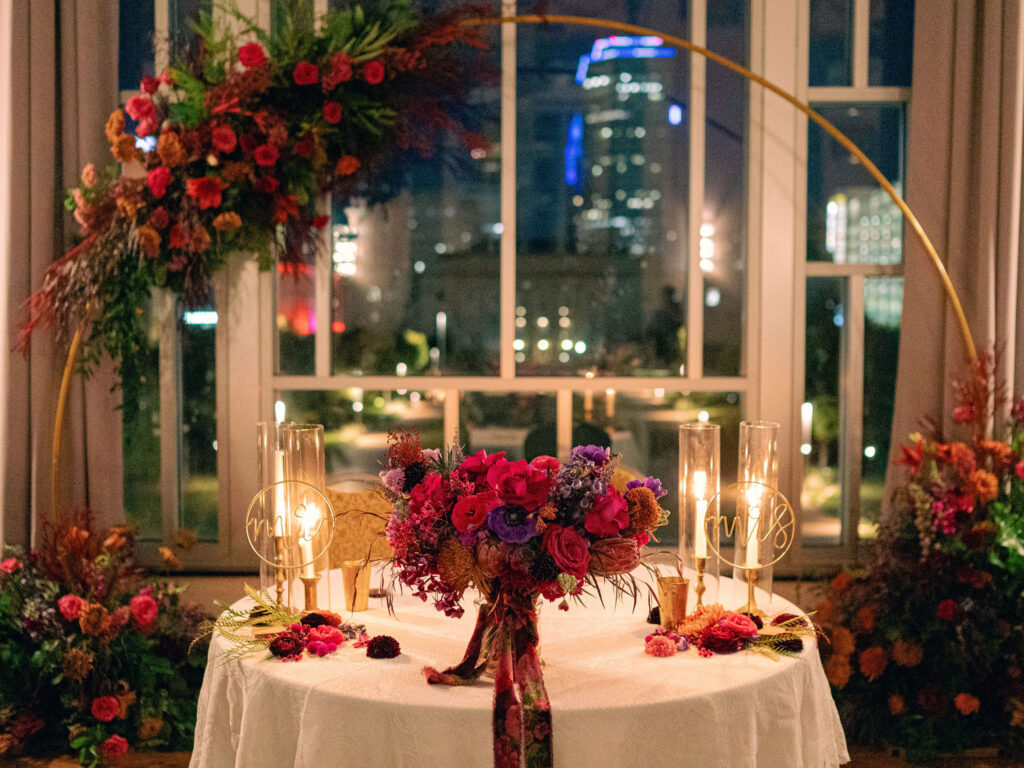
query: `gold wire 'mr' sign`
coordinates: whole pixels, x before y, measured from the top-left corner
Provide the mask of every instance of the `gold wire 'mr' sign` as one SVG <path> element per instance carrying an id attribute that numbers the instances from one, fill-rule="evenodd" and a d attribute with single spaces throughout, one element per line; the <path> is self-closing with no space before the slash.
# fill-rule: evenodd
<path id="1" fill-rule="evenodd" d="M 773 565 L 781 560 L 792 546 L 796 528 L 795 512 L 789 501 L 779 490 L 758 482 L 738 482 L 725 487 L 711 501 L 708 509 L 717 509 L 717 514 L 706 516 L 705 529 L 709 545 L 722 562 L 735 568 L 749 571 Z M 722 550 L 722 539 L 734 541 L 737 563 L 727 559 Z"/>

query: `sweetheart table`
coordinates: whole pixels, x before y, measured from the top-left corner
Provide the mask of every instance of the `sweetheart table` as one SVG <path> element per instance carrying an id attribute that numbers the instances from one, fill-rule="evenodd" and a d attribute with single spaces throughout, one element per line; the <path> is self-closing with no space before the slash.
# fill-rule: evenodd
<path id="1" fill-rule="evenodd" d="M 539 621 L 545 683 L 552 708 L 556 768 L 599 768 L 603 766 L 735 768 L 831 768 L 849 761 L 844 735 L 813 639 L 799 657 L 774 659 L 749 652 L 703 658 L 694 649 L 663 659 L 644 654 L 644 637 L 655 628 L 645 622 L 646 599 L 632 613 L 632 602 L 615 604 L 607 588 L 604 607 L 595 597 L 562 613 L 554 604 L 544 604 Z M 428 686 L 420 671 L 423 666 L 443 667 L 460 662 L 477 616 L 468 594 L 462 620 L 447 619 L 429 604 L 399 594 L 391 616 L 382 605 L 349 618 L 366 625 L 369 635 L 389 634 L 401 643 L 402 655 L 390 660 L 374 660 L 348 642 L 332 655 L 288 663 L 253 655 L 236 662 L 216 658 L 229 647 L 223 638 L 214 636 L 201 694 L 191 768 L 321 768 L 328 765 L 417 768 L 488 767 L 492 765 L 492 680 L 462 687 Z M 724 579 L 723 605 L 741 604 L 746 587 Z M 772 611 L 799 611 L 776 596 Z"/>

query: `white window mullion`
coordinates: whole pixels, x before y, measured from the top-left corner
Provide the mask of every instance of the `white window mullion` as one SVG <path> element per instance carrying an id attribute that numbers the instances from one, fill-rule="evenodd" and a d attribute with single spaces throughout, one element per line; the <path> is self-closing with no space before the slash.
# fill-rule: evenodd
<path id="1" fill-rule="evenodd" d="M 158 74 L 169 66 L 169 49 L 168 42 L 170 38 L 170 12 L 169 8 L 170 0 L 157 0 L 154 4 L 154 39 L 156 43 L 154 53 L 154 61 L 155 73 Z"/>
<path id="2" fill-rule="evenodd" d="M 686 376 L 700 379 L 703 374 L 703 343 L 704 277 L 700 265 L 700 229 L 703 218 L 705 170 L 706 94 L 706 60 L 703 56 L 690 55 L 689 108 L 689 178 L 688 241 L 687 357 Z M 706 45 L 706 0 L 690 0 L 690 38 L 693 43 L 702 47 Z"/>
<path id="3" fill-rule="evenodd" d="M 163 291 L 156 295 L 154 302 L 158 314 L 160 331 L 159 348 L 160 434 L 161 458 L 161 503 L 162 541 L 167 544 L 173 540 L 179 521 L 181 482 L 180 467 L 182 455 L 180 437 L 181 425 L 179 343 L 177 328 L 177 300 L 169 291 Z"/>
<path id="4" fill-rule="evenodd" d="M 866 278 L 861 274 L 848 277 L 846 288 L 840 376 L 840 435 L 841 508 L 843 516 L 843 544 L 851 556 L 855 556 L 859 541 L 860 491 L 862 470 L 864 357 L 865 310 L 864 291 Z"/>
<path id="5" fill-rule="evenodd" d="M 853 61 L 852 84 L 854 88 L 868 88 L 869 76 L 870 9 L 870 0 L 854 0 L 853 37 Z"/>
<path id="6" fill-rule="evenodd" d="M 512 379 L 515 375 L 513 345 L 515 333 L 516 277 L 516 153 L 517 149 L 516 122 L 516 24 L 504 24 L 501 28 L 501 55 L 500 192 L 500 209 L 502 228 L 500 243 L 500 374 L 502 379 Z M 502 0 L 502 15 L 513 16 L 516 12 L 516 0 Z"/>

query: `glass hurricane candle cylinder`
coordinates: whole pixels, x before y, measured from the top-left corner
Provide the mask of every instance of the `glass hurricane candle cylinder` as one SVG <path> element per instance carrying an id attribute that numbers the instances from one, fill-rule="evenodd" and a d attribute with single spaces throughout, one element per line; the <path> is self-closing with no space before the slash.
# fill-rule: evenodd
<path id="1" fill-rule="evenodd" d="M 282 606 L 296 608 L 288 590 L 289 574 L 295 566 L 288 543 L 296 536 L 288 500 L 288 489 L 284 472 L 284 449 L 281 437 L 281 424 L 277 422 L 259 422 L 257 426 L 257 476 L 261 493 L 256 499 L 246 524 L 250 527 L 249 537 L 260 558 L 260 589 Z"/>
<path id="2" fill-rule="evenodd" d="M 764 421 L 741 421 L 739 433 L 738 480 L 742 485 L 742 492 L 737 504 L 739 517 L 746 523 L 739 527 L 735 540 L 736 551 L 735 562 L 744 564 L 747 581 L 767 593 L 770 601 L 772 594 L 772 568 L 770 564 L 774 559 L 774 547 L 771 532 L 773 528 L 773 491 L 778 489 L 778 438 L 780 427 L 779 423 Z"/>
<path id="3" fill-rule="evenodd" d="M 324 429 L 322 425 L 290 424 L 280 426 L 284 457 L 285 479 L 298 482 L 288 485 L 291 520 L 290 534 L 297 542 L 298 561 L 297 566 L 297 592 L 303 596 L 303 608 L 308 611 L 330 608 L 329 552 L 330 540 L 333 529 L 333 512 L 325 497 L 325 474 Z"/>
<path id="4" fill-rule="evenodd" d="M 696 577 L 693 581 L 697 607 L 718 602 L 720 564 L 717 556 L 719 529 L 717 524 L 719 505 L 717 495 L 720 489 L 720 425 L 700 422 L 679 425 L 680 535 L 681 559 L 685 566 L 696 570 Z M 709 535 L 715 539 L 709 544 Z"/>

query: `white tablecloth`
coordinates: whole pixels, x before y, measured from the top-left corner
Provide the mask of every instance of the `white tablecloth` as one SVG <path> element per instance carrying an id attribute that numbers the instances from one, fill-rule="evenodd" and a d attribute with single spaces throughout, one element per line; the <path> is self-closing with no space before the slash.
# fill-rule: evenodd
<path id="1" fill-rule="evenodd" d="M 539 621 L 545 681 L 552 707 L 555 768 L 651 768 L 697 766 L 704 768 L 830 768 L 849 761 L 842 728 L 813 641 L 799 657 L 774 660 L 748 652 L 702 659 L 694 649 L 665 659 L 645 655 L 642 638 L 654 628 L 645 623 L 646 599 L 633 615 L 630 605 L 602 607 L 594 601 L 562 613 L 554 604 L 544 604 Z M 403 654 L 392 660 L 373 660 L 348 643 L 329 657 L 285 663 L 253 656 L 233 663 L 216 660 L 227 644 L 215 636 L 201 693 L 191 768 L 321 768 L 337 766 L 429 768 L 492 766 L 492 679 L 463 687 L 428 686 L 419 670 L 426 665 L 442 668 L 460 662 L 477 616 L 468 594 L 462 620 L 447 619 L 430 605 L 407 596 L 395 598 L 396 616 L 389 616 L 382 605 L 351 617 L 367 625 L 369 635 L 388 634 L 399 640 Z M 740 604 L 741 590 L 724 581 L 724 605 Z M 776 597 L 773 612 L 794 608 Z"/>

